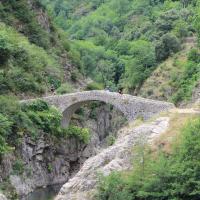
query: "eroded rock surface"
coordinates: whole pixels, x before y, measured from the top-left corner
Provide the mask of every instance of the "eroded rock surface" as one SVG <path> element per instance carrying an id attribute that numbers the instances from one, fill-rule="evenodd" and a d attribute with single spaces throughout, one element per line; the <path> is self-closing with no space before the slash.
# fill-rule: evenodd
<path id="1" fill-rule="evenodd" d="M 113 171 L 129 170 L 132 166 L 132 158 L 134 157 L 132 149 L 136 144 L 141 143 L 151 142 L 154 138 L 158 136 L 162 133 L 166 131 L 169 123 L 169 117 L 163 117 L 158 119 L 151 123 L 141 125 L 141 126 L 134 128 L 128 127 L 130 128 L 122 129 L 119 134 L 118 138 L 115 144 L 104 150 L 97 155 L 88 159 L 84 164 L 78 173 L 63 186 L 55 200 L 88 200 L 92 199 L 93 193 L 94 192 L 98 177 L 98 174 L 101 173 L 104 175 L 109 175 Z"/>
<path id="2" fill-rule="evenodd" d="M 91 140 L 89 144 L 84 144 L 74 138 L 59 139 L 53 138 L 47 134 L 41 134 L 37 140 L 33 140 L 30 136 L 26 135 L 22 138 L 21 144 L 17 148 L 15 152 L 1 157 L 0 164 L 0 186 L 5 180 L 10 179 L 11 184 L 16 190 L 21 197 L 33 191 L 37 188 L 57 184 L 64 184 L 78 172 L 80 168 L 87 159 L 97 154 L 102 146 L 106 147 L 106 137 L 113 133 L 116 133 L 122 125 L 121 119 L 124 117 L 114 110 L 112 112 L 109 106 L 103 104 L 98 106 L 95 111 L 95 119 L 90 119 L 91 109 L 86 110 L 83 122 L 79 118 L 73 122 L 79 126 L 90 128 L 91 134 Z M 13 166 L 20 159 L 24 169 L 22 174 L 17 174 L 20 172 L 13 172 Z"/>
<path id="3" fill-rule="evenodd" d="M 0 193 L 0 200 L 7 200 L 7 199 L 4 195 Z"/>

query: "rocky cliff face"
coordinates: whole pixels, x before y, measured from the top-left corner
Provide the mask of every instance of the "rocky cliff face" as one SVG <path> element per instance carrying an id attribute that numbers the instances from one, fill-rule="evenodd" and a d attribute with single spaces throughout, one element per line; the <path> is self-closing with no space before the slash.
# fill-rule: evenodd
<path id="1" fill-rule="evenodd" d="M 82 123 L 78 122 L 81 126 L 88 127 L 91 131 L 91 140 L 89 144 L 84 144 L 74 138 L 60 139 L 53 138 L 45 134 L 41 134 L 39 138 L 35 140 L 28 136 L 25 136 L 20 143 L 19 148 L 12 154 L 7 155 L 2 158 L 0 166 L 0 183 L 9 178 L 11 184 L 16 190 L 17 194 L 24 196 L 38 188 L 56 184 L 63 184 L 75 175 L 86 160 L 91 157 L 97 154 L 102 146 L 106 147 L 106 137 L 119 128 L 121 119 L 120 114 L 116 111 L 111 112 L 109 106 L 102 105 L 96 109 L 96 119 L 92 119 L 89 117 L 91 111 L 85 114 L 85 119 Z"/>
<path id="2" fill-rule="evenodd" d="M 75 171 L 79 169 L 79 165 L 81 165 L 86 158 L 90 155 L 84 155 L 84 149 L 86 149 L 86 146 L 75 139 L 74 138 L 62 140 L 55 140 L 50 138 L 46 135 L 41 135 L 37 141 L 33 141 L 30 137 L 26 137 L 23 139 L 20 151 L 20 155 L 22 155 L 22 159 L 24 164 L 25 169 L 22 175 L 10 175 L 10 179 L 11 183 L 16 189 L 17 193 L 21 196 L 25 195 L 32 191 L 38 187 L 44 187 L 53 184 L 58 184 L 62 183 L 70 178 Z"/>
<path id="3" fill-rule="evenodd" d="M 127 170 L 131 169 L 132 165 L 132 159 L 134 156 L 132 149 L 137 144 L 143 144 L 147 142 L 151 142 L 154 138 L 158 136 L 166 130 L 168 126 L 169 121 L 169 117 L 163 117 L 158 119 L 153 122 L 148 124 L 144 124 L 136 128 L 130 128 L 122 129 L 119 133 L 118 139 L 114 145 L 104 150 L 97 155 L 93 157 L 88 159 L 84 164 L 80 171 L 62 187 L 59 194 L 55 200 L 89 200 L 93 199 L 94 192 L 98 177 L 99 172 L 104 175 L 109 175 L 113 171 Z"/>

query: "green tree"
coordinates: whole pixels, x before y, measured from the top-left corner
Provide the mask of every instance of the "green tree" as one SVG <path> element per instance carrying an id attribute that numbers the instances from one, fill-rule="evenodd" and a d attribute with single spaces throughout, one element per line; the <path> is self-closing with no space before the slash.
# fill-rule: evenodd
<path id="1" fill-rule="evenodd" d="M 167 58 L 173 53 L 175 53 L 179 51 L 181 47 L 180 44 L 180 42 L 177 37 L 172 34 L 168 33 L 170 34 L 166 34 L 160 39 L 162 40 L 158 42 L 155 49 L 156 53 L 156 57 L 158 61 L 161 61 Z"/>
<path id="2" fill-rule="evenodd" d="M 103 81 L 104 85 L 111 85 L 108 83 L 114 83 L 114 79 L 115 71 L 113 64 L 111 62 L 103 60 L 100 60 L 97 64 L 97 70 L 99 74 L 100 74 L 102 78 L 102 83 Z"/>
<path id="3" fill-rule="evenodd" d="M 132 56 L 137 59 L 140 63 L 141 64 L 146 68 L 154 66 L 156 62 L 155 57 L 155 50 L 153 46 L 150 42 L 143 40 L 139 40 L 132 42 L 131 47 L 129 53 Z"/>

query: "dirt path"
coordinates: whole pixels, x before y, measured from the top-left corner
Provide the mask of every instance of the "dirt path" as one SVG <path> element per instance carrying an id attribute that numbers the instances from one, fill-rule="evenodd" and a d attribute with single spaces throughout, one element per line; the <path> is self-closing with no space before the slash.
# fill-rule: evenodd
<path id="1" fill-rule="evenodd" d="M 176 108 L 169 111 L 171 113 L 188 114 L 200 114 L 200 109 L 191 108 L 187 109 L 182 109 Z"/>

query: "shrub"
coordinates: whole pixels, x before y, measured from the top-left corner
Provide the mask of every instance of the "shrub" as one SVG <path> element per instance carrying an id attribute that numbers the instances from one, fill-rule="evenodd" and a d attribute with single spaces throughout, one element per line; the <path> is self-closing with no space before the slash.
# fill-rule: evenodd
<path id="1" fill-rule="evenodd" d="M 109 146 L 111 146 L 115 143 L 116 139 L 114 136 L 108 136 L 106 139 L 108 147 Z"/>
<path id="2" fill-rule="evenodd" d="M 132 200 L 132 195 L 129 191 L 127 187 L 128 185 L 124 179 L 124 177 L 119 173 L 112 173 L 110 176 L 106 177 L 100 177 L 100 180 L 98 186 L 97 185 L 98 192 L 96 195 L 96 199 L 99 200 Z"/>
<path id="3" fill-rule="evenodd" d="M 76 81 L 80 78 L 80 74 L 78 70 L 75 70 L 71 72 L 71 79 L 72 81 Z"/>
<path id="4" fill-rule="evenodd" d="M 176 92 L 173 95 L 171 99 L 176 104 L 181 103 L 179 102 L 184 101 L 186 102 L 191 99 L 193 90 L 198 82 L 200 77 L 200 64 L 189 61 L 191 62 L 188 62 L 185 69 L 183 73 L 180 77 L 179 79 L 176 79 L 172 81 L 173 86 Z"/>
<path id="5" fill-rule="evenodd" d="M 88 84 L 86 88 L 86 90 L 103 90 L 104 88 L 103 84 L 95 82 L 92 82 Z"/>
<path id="6" fill-rule="evenodd" d="M 68 137 L 74 137 L 81 141 L 82 142 L 86 144 L 88 144 L 90 139 L 90 134 L 89 130 L 85 128 L 81 128 L 76 126 L 69 126 L 69 127 L 63 130 L 63 134 Z"/>
<path id="7" fill-rule="evenodd" d="M 67 83 L 63 84 L 56 90 L 56 92 L 57 94 L 61 94 L 72 93 L 74 89 L 75 88 L 71 87 L 73 86 Z"/>
<path id="8" fill-rule="evenodd" d="M 3 154 L 11 150 L 6 141 L 6 140 L 8 136 L 11 132 L 12 125 L 13 123 L 5 116 L 1 114 L 0 115 L 0 154 Z"/>
<path id="9" fill-rule="evenodd" d="M 52 173 L 53 172 L 53 168 L 51 164 L 50 163 L 47 165 L 47 169 L 49 173 Z"/>
<path id="10" fill-rule="evenodd" d="M 47 103 L 41 100 L 38 100 L 26 105 L 23 105 L 22 109 L 26 114 L 33 124 L 33 126 L 37 126 L 38 131 L 40 130 L 44 131 L 44 132 L 52 135 L 59 136 L 61 133 L 61 113 L 59 113 L 57 109 L 53 107 L 49 107 Z"/>
<path id="11" fill-rule="evenodd" d="M 24 170 L 24 163 L 21 159 L 17 159 L 13 165 L 13 173 L 17 175 L 19 175 L 23 174 Z"/>
<path id="12" fill-rule="evenodd" d="M 5 137 L 0 135 L 0 155 L 3 154 L 4 154 L 10 151 L 11 149 L 7 142 L 6 141 Z"/>
<path id="13" fill-rule="evenodd" d="M 133 42 L 132 41 L 131 47 L 129 51 L 129 54 L 133 56 L 135 58 L 140 62 L 140 65 L 142 65 L 146 68 L 154 66 L 156 63 L 155 53 L 155 49 L 151 43 L 144 40 L 138 40 Z"/>
<path id="14" fill-rule="evenodd" d="M 41 100 L 37 100 L 35 101 L 34 101 L 29 104 L 22 104 L 22 110 L 25 111 L 30 110 L 35 112 L 36 111 L 42 111 L 49 110 L 49 106 L 48 105 L 45 101 Z"/>
<path id="15" fill-rule="evenodd" d="M 200 51 L 197 49 L 194 49 L 190 50 L 190 51 L 188 55 L 188 59 L 191 61 L 195 62 L 196 63 L 200 63 Z"/>
<path id="16" fill-rule="evenodd" d="M 136 88 L 141 86 L 141 85 L 144 81 L 151 73 L 152 69 L 153 71 L 153 66 L 152 68 L 150 67 L 148 68 L 142 65 L 139 60 L 135 59 L 130 59 L 132 60 L 127 61 L 126 67 L 124 81 L 123 79 L 123 84 L 126 88 L 131 89 L 136 89 Z"/>
<path id="17" fill-rule="evenodd" d="M 13 50 L 13 45 L 9 43 L 3 35 L 0 35 L 0 64 L 1 66 L 5 64 L 11 56 L 13 52 L 14 48 Z"/>
<path id="18" fill-rule="evenodd" d="M 62 41 L 63 48 L 68 52 L 70 51 L 70 45 L 69 41 L 67 41 L 66 39 Z"/>
<path id="19" fill-rule="evenodd" d="M 164 60 L 169 57 L 172 53 L 175 53 L 179 51 L 181 47 L 180 44 L 180 42 L 177 37 L 170 33 L 168 33 L 164 35 L 161 39 L 162 40 L 158 42 L 156 46 L 156 57 L 158 61 L 160 61 Z"/>
<path id="20" fill-rule="evenodd" d="M 187 22 L 183 21 L 179 21 L 176 25 L 174 32 L 175 32 L 176 36 L 180 38 L 186 37 L 190 34 L 189 33 Z"/>
<path id="21" fill-rule="evenodd" d="M 31 44 L 27 39 L 18 33 L 13 29 L 9 27 L 2 23 L 0 23 L 0 65 L 2 69 L 0 71 L 0 82 L 1 86 L 0 90 L 0 94 L 17 93 L 23 92 L 24 94 L 42 93 L 48 88 L 52 81 L 56 82 L 60 82 L 60 71 L 59 64 L 55 61 L 53 57 L 48 55 L 43 49 Z"/>

